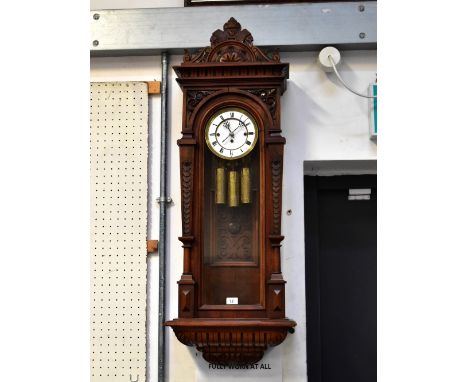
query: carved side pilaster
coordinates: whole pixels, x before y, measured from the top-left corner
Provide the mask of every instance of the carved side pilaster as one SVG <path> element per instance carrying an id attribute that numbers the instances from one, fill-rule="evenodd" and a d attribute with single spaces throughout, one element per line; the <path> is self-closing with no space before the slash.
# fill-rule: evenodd
<path id="1" fill-rule="evenodd" d="M 178 281 L 179 293 L 179 305 L 178 303 L 179 317 L 182 318 L 189 318 L 194 317 L 195 303 L 195 283 L 191 275 L 182 275 L 181 279 Z"/>
<path id="2" fill-rule="evenodd" d="M 285 282 L 282 275 L 281 270 L 280 250 L 281 242 L 284 238 L 281 234 L 281 203 L 282 181 L 282 160 L 276 154 L 271 161 L 270 169 L 271 173 L 271 199 L 272 207 L 270 233 L 269 239 L 272 253 L 271 260 L 271 272 L 269 280 L 267 282 L 267 312 L 269 318 L 283 318 L 285 315 Z"/>
<path id="3" fill-rule="evenodd" d="M 282 164 L 281 160 L 276 159 L 271 162 L 272 186 L 272 205 L 273 209 L 272 216 L 272 224 L 271 235 L 281 235 L 281 197 L 282 175 Z"/>
<path id="4" fill-rule="evenodd" d="M 191 236 L 192 216 L 192 205 L 193 199 L 192 200 L 193 191 L 192 193 L 193 185 L 193 161 L 184 161 L 181 165 L 181 176 L 182 198 L 182 211 L 183 233 L 184 236 Z"/>
<path id="5" fill-rule="evenodd" d="M 184 137 L 178 141 L 180 149 L 181 202 L 182 224 L 182 236 L 178 238 L 183 244 L 183 261 L 184 267 L 182 276 L 178 282 L 179 286 L 179 317 L 189 318 L 194 317 L 196 300 L 195 293 L 195 280 L 193 279 L 191 262 L 194 237 L 193 234 L 193 218 L 194 172 L 194 146 L 195 142 L 192 138 Z"/>
<path id="6" fill-rule="evenodd" d="M 284 281 L 281 273 L 273 273 L 267 283 L 267 309 L 268 317 L 272 319 L 285 318 L 285 285 L 286 281 Z"/>

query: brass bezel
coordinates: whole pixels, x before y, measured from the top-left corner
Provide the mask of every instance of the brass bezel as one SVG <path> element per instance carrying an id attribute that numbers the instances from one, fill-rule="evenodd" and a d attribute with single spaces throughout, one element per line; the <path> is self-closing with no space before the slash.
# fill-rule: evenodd
<path id="1" fill-rule="evenodd" d="M 246 156 L 253 150 L 257 142 L 259 134 L 258 124 L 254 117 L 249 112 L 244 109 L 237 107 L 224 107 L 224 108 L 216 110 L 210 118 L 208 122 L 205 126 L 205 141 L 207 146 L 213 154 L 222 159 L 229 160 L 237 160 Z M 208 131 L 209 126 L 211 126 L 213 120 L 218 116 L 227 111 L 236 111 L 241 113 L 247 115 L 252 122 L 256 133 L 255 138 L 249 148 L 246 152 L 239 156 L 234 157 L 226 156 L 218 152 L 211 146 Z"/>

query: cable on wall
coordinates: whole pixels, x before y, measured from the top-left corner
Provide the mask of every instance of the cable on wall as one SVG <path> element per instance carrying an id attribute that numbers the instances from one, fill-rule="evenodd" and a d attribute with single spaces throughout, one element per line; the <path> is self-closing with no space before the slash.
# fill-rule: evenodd
<path id="1" fill-rule="evenodd" d="M 336 67 L 339 63 L 341 59 L 340 52 L 336 48 L 332 47 L 326 47 L 321 50 L 318 57 L 319 62 L 324 70 L 328 72 L 334 71 L 337 77 L 344 87 L 354 94 L 361 97 L 373 99 L 378 97 L 371 94 L 371 96 L 364 94 L 358 92 L 352 89 L 343 79 L 339 73 Z"/>

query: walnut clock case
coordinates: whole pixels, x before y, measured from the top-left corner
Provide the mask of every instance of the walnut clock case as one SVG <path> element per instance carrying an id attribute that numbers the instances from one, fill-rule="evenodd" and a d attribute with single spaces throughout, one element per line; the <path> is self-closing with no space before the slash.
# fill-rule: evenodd
<path id="1" fill-rule="evenodd" d="M 221 30 L 215 31 L 211 38 L 211 45 L 193 54 L 186 52 L 183 64 L 174 67 L 184 98 L 182 137 L 179 141 L 182 206 L 182 241 L 184 250 L 184 268 L 179 284 L 179 317 L 164 324 L 173 328 L 178 339 L 186 345 L 196 347 L 207 361 L 216 364 L 246 364 L 259 362 L 268 346 L 275 346 L 281 343 L 297 323 L 285 317 L 285 283 L 281 271 L 280 248 L 283 237 L 281 233 L 281 217 L 283 150 L 285 138 L 281 136 L 280 119 L 280 98 L 286 89 L 289 64 L 281 63 L 278 52 L 269 55 L 253 45 L 253 36 L 232 17 Z"/>

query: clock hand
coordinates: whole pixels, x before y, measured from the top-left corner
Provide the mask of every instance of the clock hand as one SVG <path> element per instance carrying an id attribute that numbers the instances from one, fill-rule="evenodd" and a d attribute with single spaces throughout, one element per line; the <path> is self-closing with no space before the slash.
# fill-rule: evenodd
<path id="1" fill-rule="evenodd" d="M 246 127 L 245 126 L 245 124 L 241 121 L 239 121 L 239 124 L 237 128 L 232 131 L 229 128 L 230 134 L 221 142 L 223 143 L 230 137 L 234 138 L 234 133 L 242 126 Z"/>
<path id="2" fill-rule="evenodd" d="M 239 122 L 239 126 L 230 133 L 233 134 L 242 126 L 240 125 L 243 125 L 245 127 L 244 123 L 241 121 Z M 235 135 L 231 135 L 233 136 Z"/>
<path id="3" fill-rule="evenodd" d="M 220 143 L 224 143 L 229 137 L 234 137 L 233 132 L 229 132 L 231 133 Z"/>
<path id="4" fill-rule="evenodd" d="M 230 124 L 229 121 L 227 121 L 222 125 L 224 126 L 228 129 L 230 133 L 232 133 L 230 128 Z"/>

